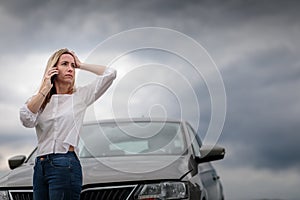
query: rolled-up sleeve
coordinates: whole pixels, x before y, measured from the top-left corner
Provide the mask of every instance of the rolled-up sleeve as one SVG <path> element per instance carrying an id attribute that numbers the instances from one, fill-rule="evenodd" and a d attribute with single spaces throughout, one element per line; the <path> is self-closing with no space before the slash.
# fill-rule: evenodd
<path id="1" fill-rule="evenodd" d="M 32 128 L 36 126 L 37 124 L 37 118 L 39 114 L 39 112 L 35 114 L 36 113 L 33 113 L 28 109 L 27 104 L 24 104 L 20 109 L 20 119 L 23 125 L 28 128 Z"/>
<path id="2" fill-rule="evenodd" d="M 113 81 L 116 77 L 116 70 L 112 68 L 106 68 L 105 73 L 104 71 L 103 75 L 99 75 L 94 81 L 87 85 L 83 87 L 81 91 L 82 91 L 81 95 L 82 95 L 85 101 L 86 105 L 90 105 L 91 104 L 104 94 L 107 89 L 109 88 Z"/>

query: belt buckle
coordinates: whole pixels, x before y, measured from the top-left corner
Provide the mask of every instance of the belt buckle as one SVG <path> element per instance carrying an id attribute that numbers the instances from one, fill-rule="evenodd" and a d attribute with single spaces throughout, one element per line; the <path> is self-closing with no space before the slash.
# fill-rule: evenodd
<path id="1" fill-rule="evenodd" d="M 44 161 L 46 158 L 43 156 L 41 156 L 40 159 L 40 161 Z"/>

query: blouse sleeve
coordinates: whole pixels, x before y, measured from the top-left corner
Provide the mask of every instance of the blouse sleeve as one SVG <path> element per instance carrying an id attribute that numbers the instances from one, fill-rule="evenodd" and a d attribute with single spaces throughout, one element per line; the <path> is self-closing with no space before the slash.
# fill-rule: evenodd
<path id="1" fill-rule="evenodd" d="M 24 104 L 20 109 L 20 119 L 23 125 L 28 128 L 32 128 L 36 126 L 37 124 L 37 118 L 39 114 L 39 112 L 35 114 L 36 113 L 33 113 L 28 109 L 27 104 Z"/>
<path id="2" fill-rule="evenodd" d="M 94 81 L 87 85 L 81 88 L 81 95 L 85 102 L 88 107 L 90 105 L 94 102 L 105 93 L 105 91 L 109 88 L 113 81 L 116 77 L 116 70 L 112 68 L 106 68 L 106 69 L 103 74 L 104 75 L 99 75 Z"/>

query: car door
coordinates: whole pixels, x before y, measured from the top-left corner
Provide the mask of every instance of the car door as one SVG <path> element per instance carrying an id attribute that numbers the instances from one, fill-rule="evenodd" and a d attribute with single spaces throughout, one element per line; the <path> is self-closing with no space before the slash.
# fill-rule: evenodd
<path id="1" fill-rule="evenodd" d="M 202 163 L 198 165 L 198 170 L 200 173 L 201 180 L 207 194 L 208 200 L 212 199 L 215 200 L 221 200 L 223 199 L 223 195 L 222 186 L 220 182 L 219 177 L 216 172 L 216 171 L 210 162 L 206 162 L 208 163 Z M 202 144 L 202 143 L 199 137 L 194 130 L 189 124 L 187 124 L 187 128 L 191 139 L 192 139 L 192 145 L 194 152 L 195 156 L 200 156 L 200 148 Z"/>
<path id="2" fill-rule="evenodd" d="M 220 182 L 219 177 L 216 172 L 211 163 L 207 162 L 209 163 L 205 163 L 199 164 L 198 169 L 200 170 L 201 178 L 203 184 L 206 189 L 209 199 L 214 199 L 221 200 L 223 196 L 222 186 Z"/>

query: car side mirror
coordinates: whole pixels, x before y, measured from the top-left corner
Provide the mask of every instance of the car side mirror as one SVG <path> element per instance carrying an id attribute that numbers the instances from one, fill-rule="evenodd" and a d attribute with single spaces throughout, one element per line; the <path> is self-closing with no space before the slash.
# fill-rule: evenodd
<path id="1" fill-rule="evenodd" d="M 200 153 L 201 157 L 197 157 L 196 160 L 197 163 L 201 163 L 213 161 L 223 159 L 225 155 L 225 148 L 218 146 L 207 146 L 203 145 L 200 149 Z"/>
<path id="2" fill-rule="evenodd" d="M 22 155 L 17 155 L 19 156 L 15 156 L 9 159 L 8 162 L 10 169 L 14 169 L 20 166 L 25 162 L 26 158 L 26 156 Z"/>

